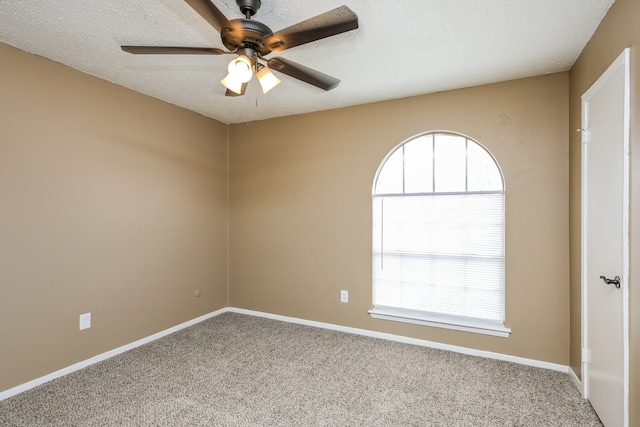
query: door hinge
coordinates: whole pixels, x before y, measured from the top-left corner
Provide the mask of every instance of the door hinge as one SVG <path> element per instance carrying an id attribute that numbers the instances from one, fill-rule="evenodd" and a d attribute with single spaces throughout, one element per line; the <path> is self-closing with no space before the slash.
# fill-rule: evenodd
<path id="1" fill-rule="evenodd" d="M 591 361 L 591 351 L 590 349 L 585 347 L 586 348 L 582 348 L 582 363 L 590 363 Z"/>
<path id="2" fill-rule="evenodd" d="M 583 144 L 587 144 L 591 141 L 589 141 L 589 137 L 587 129 L 581 128 L 583 129 L 578 129 L 578 133 L 579 131 L 581 134 L 581 143 Z"/>

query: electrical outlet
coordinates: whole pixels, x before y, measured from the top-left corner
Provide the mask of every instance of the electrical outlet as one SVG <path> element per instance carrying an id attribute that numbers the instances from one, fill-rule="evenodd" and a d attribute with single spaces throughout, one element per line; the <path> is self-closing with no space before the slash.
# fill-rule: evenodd
<path id="1" fill-rule="evenodd" d="M 91 327 L 91 313 L 84 313 L 86 314 L 81 314 L 79 320 L 79 329 L 82 330 L 87 329 Z"/>
<path id="2" fill-rule="evenodd" d="M 346 290 L 341 290 L 340 297 L 341 302 L 344 303 L 348 303 L 348 291 Z"/>

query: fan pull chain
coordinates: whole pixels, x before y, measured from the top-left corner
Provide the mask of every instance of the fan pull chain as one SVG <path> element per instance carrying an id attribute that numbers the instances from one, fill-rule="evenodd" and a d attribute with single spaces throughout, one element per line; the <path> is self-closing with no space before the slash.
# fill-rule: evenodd
<path id="1" fill-rule="evenodd" d="M 255 89 L 255 85 L 249 85 L 246 92 L 245 97 L 247 115 L 246 116 L 246 125 L 248 126 L 249 125 L 251 121 L 251 117 L 250 100 L 251 96 L 255 96 L 255 101 L 254 102 L 256 110 L 259 106 L 258 101 L 258 93 Z"/>

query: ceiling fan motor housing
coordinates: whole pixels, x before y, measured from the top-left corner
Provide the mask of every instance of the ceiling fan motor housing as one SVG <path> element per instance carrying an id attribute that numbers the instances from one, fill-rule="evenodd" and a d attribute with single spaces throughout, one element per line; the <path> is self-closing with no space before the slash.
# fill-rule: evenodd
<path id="1" fill-rule="evenodd" d="M 257 52 L 262 56 L 269 54 L 271 51 L 264 41 L 265 36 L 271 35 L 272 31 L 268 26 L 258 21 L 247 19 L 236 19 L 229 21 L 229 26 L 222 29 L 221 34 L 222 41 L 225 47 L 232 51 L 244 48 L 251 48 Z"/>

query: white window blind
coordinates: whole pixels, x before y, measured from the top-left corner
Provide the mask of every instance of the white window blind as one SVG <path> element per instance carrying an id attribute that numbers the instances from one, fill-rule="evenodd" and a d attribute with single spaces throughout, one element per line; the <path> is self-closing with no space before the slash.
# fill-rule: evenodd
<path id="1" fill-rule="evenodd" d="M 402 145 L 390 155 L 379 170 L 373 196 L 373 279 L 373 303 L 372 316 L 507 336 L 509 331 L 504 326 L 504 195 L 501 173 L 491 155 L 482 146 L 467 138 L 456 134 L 435 133 L 420 136 Z"/>

